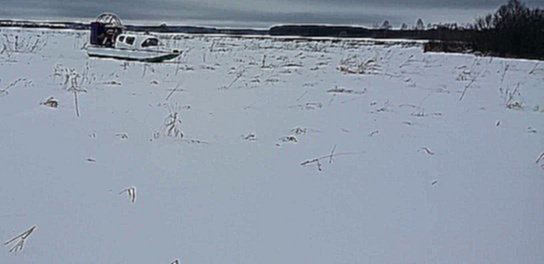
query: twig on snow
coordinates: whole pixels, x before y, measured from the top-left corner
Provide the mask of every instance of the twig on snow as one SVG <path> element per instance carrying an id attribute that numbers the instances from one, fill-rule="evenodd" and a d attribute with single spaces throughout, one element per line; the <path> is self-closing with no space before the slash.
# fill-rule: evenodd
<path id="1" fill-rule="evenodd" d="M 374 136 L 374 135 L 379 133 L 379 130 L 374 130 L 376 131 L 373 131 L 369 134 L 367 135 L 370 137 Z"/>
<path id="2" fill-rule="evenodd" d="M 238 72 L 235 79 L 227 86 L 224 86 L 220 88 L 222 89 L 230 89 L 232 85 L 238 81 L 243 75 L 245 71 L 245 69 L 241 70 L 243 71 Z"/>
<path id="3" fill-rule="evenodd" d="M 169 93 L 165 100 L 169 100 L 169 98 L 175 93 L 173 92 L 177 92 L 179 87 L 179 82 L 174 89 Z"/>
<path id="4" fill-rule="evenodd" d="M 537 164 L 542 160 L 544 160 L 544 152 L 537 158 L 536 162 Z"/>
<path id="5" fill-rule="evenodd" d="M 467 91 L 470 87 L 477 79 L 480 74 L 480 72 L 479 72 L 476 77 L 474 77 L 468 85 L 466 85 L 459 99 L 459 101 L 461 101 L 465 95 Z"/>
<path id="6" fill-rule="evenodd" d="M 484 70 L 480 71 L 476 74 L 476 75 L 470 82 L 468 85 L 466 85 L 459 99 L 460 102 L 464 97 L 467 91 L 478 78 L 482 72 Z M 475 60 L 472 67 L 480 62 L 479 61 L 479 60 Z M 506 69 L 505 72 L 506 74 Z"/>
<path id="7" fill-rule="evenodd" d="M 317 167 L 318 171 L 322 171 L 321 163 L 320 162 L 318 158 L 316 158 L 314 159 L 305 161 L 301 163 L 301 166 L 304 166 L 308 164 L 315 163 L 317 164 Z"/>
<path id="8" fill-rule="evenodd" d="M 73 91 L 74 95 L 75 105 L 76 116 L 79 117 L 80 117 L 80 113 L 79 109 L 78 98 L 77 91 L 75 90 Z"/>
<path id="9" fill-rule="evenodd" d="M 329 164 L 332 164 L 333 160 L 333 156 L 336 148 L 336 146 L 335 144 L 330 154 L 329 159 Z"/>
<path id="10" fill-rule="evenodd" d="M 0 96 L 6 95 L 8 94 L 8 90 L 13 87 L 17 85 L 18 83 L 23 82 L 24 82 L 24 86 L 32 85 L 32 81 L 25 78 L 18 78 L 18 79 L 9 84 L 7 87 L 1 90 L 0 91 Z"/>
<path id="11" fill-rule="evenodd" d="M 24 247 L 24 243 L 26 240 L 30 235 L 37 227 L 36 225 L 35 225 L 31 227 L 31 228 L 20 234 L 5 242 L 4 245 L 7 245 L 19 239 L 19 241 L 11 248 L 9 252 L 11 253 L 12 252 L 22 251 Z"/>
<path id="12" fill-rule="evenodd" d="M 540 62 L 539 60 L 528 74 L 531 74 L 529 75 L 533 74 L 537 67 L 539 66 Z"/>
<path id="13" fill-rule="evenodd" d="M 333 159 L 333 157 L 349 155 L 354 155 L 362 153 L 363 152 L 350 152 L 338 153 L 334 153 L 336 147 L 334 147 L 332 152 L 328 155 L 311 159 L 303 161 L 300 165 L 303 166 L 305 166 L 309 164 L 316 163 L 318 171 L 322 171 L 322 165 L 320 161 L 321 160 L 325 159 L 329 159 L 329 163 L 332 163 Z"/>
<path id="14" fill-rule="evenodd" d="M 53 97 L 49 97 L 45 102 L 41 102 L 40 105 L 48 106 L 49 107 L 54 108 L 58 108 L 59 104 L 59 102 Z"/>
<path id="15" fill-rule="evenodd" d="M 308 93 L 307 89 L 301 96 L 298 96 L 300 97 L 296 99 L 297 102 L 301 100 L 299 99 L 301 99 Z"/>
<path id="16" fill-rule="evenodd" d="M 120 192 L 119 195 L 120 195 L 126 192 L 128 195 L 131 201 L 131 203 L 135 203 L 136 197 L 136 188 L 134 187 L 130 187 Z"/>
<path id="17" fill-rule="evenodd" d="M 423 150 L 428 154 L 430 155 L 434 155 L 436 154 L 429 149 L 430 148 L 424 147 L 420 149 Z"/>

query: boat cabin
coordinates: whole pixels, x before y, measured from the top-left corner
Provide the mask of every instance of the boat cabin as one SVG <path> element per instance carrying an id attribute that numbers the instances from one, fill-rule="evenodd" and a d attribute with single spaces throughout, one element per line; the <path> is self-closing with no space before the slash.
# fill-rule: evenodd
<path id="1" fill-rule="evenodd" d="M 113 47 L 116 37 L 123 32 L 123 26 L 121 20 L 114 14 L 108 13 L 104 13 L 97 17 L 95 21 L 90 24 L 91 28 L 90 40 L 90 44 L 98 46 L 107 47 Z"/>
<path id="2" fill-rule="evenodd" d="M 120 34 L 117 38 L 115 42 L 115 48 L 128 49 L 144 49 L 159 46 L 159 38 L 149 35 L 140 35 L 124 34 Z"/>

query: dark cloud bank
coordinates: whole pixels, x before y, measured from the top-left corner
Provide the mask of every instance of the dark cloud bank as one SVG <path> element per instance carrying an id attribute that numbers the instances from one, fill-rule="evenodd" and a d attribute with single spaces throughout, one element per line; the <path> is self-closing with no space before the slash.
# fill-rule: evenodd
<path id="1" fill-rule="evenodd" d="M 491 13 L 507 0 L 407 0 L 403 1 L 383 0 L 241 0 L 234 1 L 228 0 L 161 0 L 157 1 L 141 0 L 96 0 L 92 1 L 80 0 L 67 1 L 63 0 L 0 0 L 2 7 L 0 11 L 0 19 L 53 20 L 73 20 L 87 22 L 93 19 L 102 12 L 114 12 L 124 20 L 133 23 L 140 23 L 151 24 L 156 23 L 206 25 L 232 27 L 267 27 L 277 24 L 334 24 L 370 26 L 376 24 L 380 24 L 385 20 L 390 21 L 392 25 L 398 26 L 402 23 L 413 25 L 418 18 L 422 18 L 426 22 L 436 23 L 441 22 L 455 22 L 461 24 L 473 22 L 475 17 Z M 532 7 L 544 7 L 544 0 L 529 0 L 523 2 Z"/>

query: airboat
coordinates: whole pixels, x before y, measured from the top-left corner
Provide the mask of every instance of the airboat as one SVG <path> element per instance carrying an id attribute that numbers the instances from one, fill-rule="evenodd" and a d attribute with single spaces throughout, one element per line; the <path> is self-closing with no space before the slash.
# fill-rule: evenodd
<path id="1" fill-rule="evenodd" d="M 160 43 L 159 38 L 149 34 L 141 34 L 123 33 L 124 28 L 120 19 L 114 14 L 108 13 L 104 13 L 99 16 L 91 24 L 90 45 L 87 46 L 87 53 L 89 57 L 111 58 L 115 59 L 141 61 L 146 62 L 161 62 L 173 59 L 181 55 L 181 51 L 177 50 L 170 50 L 166 48 Z"/>

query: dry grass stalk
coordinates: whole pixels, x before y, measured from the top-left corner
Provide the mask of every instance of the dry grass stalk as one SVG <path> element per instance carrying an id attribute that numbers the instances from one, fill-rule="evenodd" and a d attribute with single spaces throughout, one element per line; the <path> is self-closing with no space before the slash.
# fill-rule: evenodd
<path id="1" fill-rule="evenodd" d="M 329 156 L 329 164 L 332 164 L 335 150 L 336 150 L 336 146 L 335 144 Z"/>
<path id="2" fill-rule="evenodd" d="M 173 94 L 178 91 L 182 91 L 184 89 L 179 89 L 180 84 L 178 83 L 175 88 L 171 91 L 170 92 L 166 98 L 165 100 L 168 101 Z"/>
<path id="3" fill-rule="evenodd" d="M 322 171 L 322 166 L 318 158 L 316 158 L 314 159 L 305 161 L 301 163 L 301 166 L 304 166 L 312 163 L 316 163 L 318 171 Z"/>
<path id="4" fill-rule="evenodd" d="M 480 74 L 480 72 L 479 72 L 476 77 L 473 78 L 468 85 L 466 85 L 459 99 L 460 102 L 464 97 L 467 91 L 477 79 Z"/>
<path id="5" fill-rule="evenodd" d="M 379 65 L 375 59 L 368 59 L 362 62 L 360 62 L 356 55 L 340 60 L 340 64 L 337 69 L 342 72 L 349 74 L 376 74 L 379 69 Z"/>
<path id="6" fill-rule="evenodd" d="M 366 88 L 362 91 L 355 91 L 351 89 L 336 86 L 334 87 L 336 88 L 327 90 L 328 93 L 334 93 L 351 94 L 363 94 L 366 92 Z"/>
<path id="7" fill-rule="evenodd" d="M 540 62 L 539 60 L 528 74 L 532 75 L 538 66 L 539 66 Z"/>
<path id="8" fill-rule="evenodd" d="M 78 96 L 76 91 L 74 91 L 73 94 L 74 94 L 75 106 L 76 116 L 79 117 L 80 117 L 79 105 L 78 100 Z"/>
<path id="9" fill-rule="evenodd" d="M 243 75 L 245 71 L 245 69 L 243 70 L 238 72 L 235 78 L 229 85 L 221 87 L 220 89 L 230 89 L 234 83 L 236 83 Z"/>
<path id="10" fill-rule="evenodd" d="M 537 158 L 536 162 L 537 164 L 541 161 L 544 160 L 544 152 Z"/>
<path id="11" fill-rule="evenodd" d="M 157 139 L 163 134 L 170 137 L 177 137 L 182 138 L 185 136 L 184 135 L 180 129 L 182 122 L 178 115 L 179 106 L 177 106 L 173 107 L 169 105 L 169 114 L 165 119 L 159 130 L 154 133 L 153 138 Z M 190 109 L 190 106 L 188 106 L 187 109 Z"/>
<path id="12" fill-rule="evenodd" d="M 21 83 L 26 87 L 30 85 L 32 85 L 32 81 L 25 78 L 18 78 L 18 79 L 9 84 L 7 87 L 1 90 L 0 91 L 0 97 L 8 94 L 9 93 L 8 90 L 13 87 Z"/>
<path id="13" fill-rule="evenodd" d="M 508 88 L 505 92 L 507 97 L 506 106 L 509 109 L 516 110 L 523 109 L 523 104 L 518 101 L 514 101 L 514 98 L 517 97 L 521 97 L 521 93 L 518 91 L 520 84 L 521 83 L 517 83 L 516 86 L 513 91 L 510 91 Z"/>

